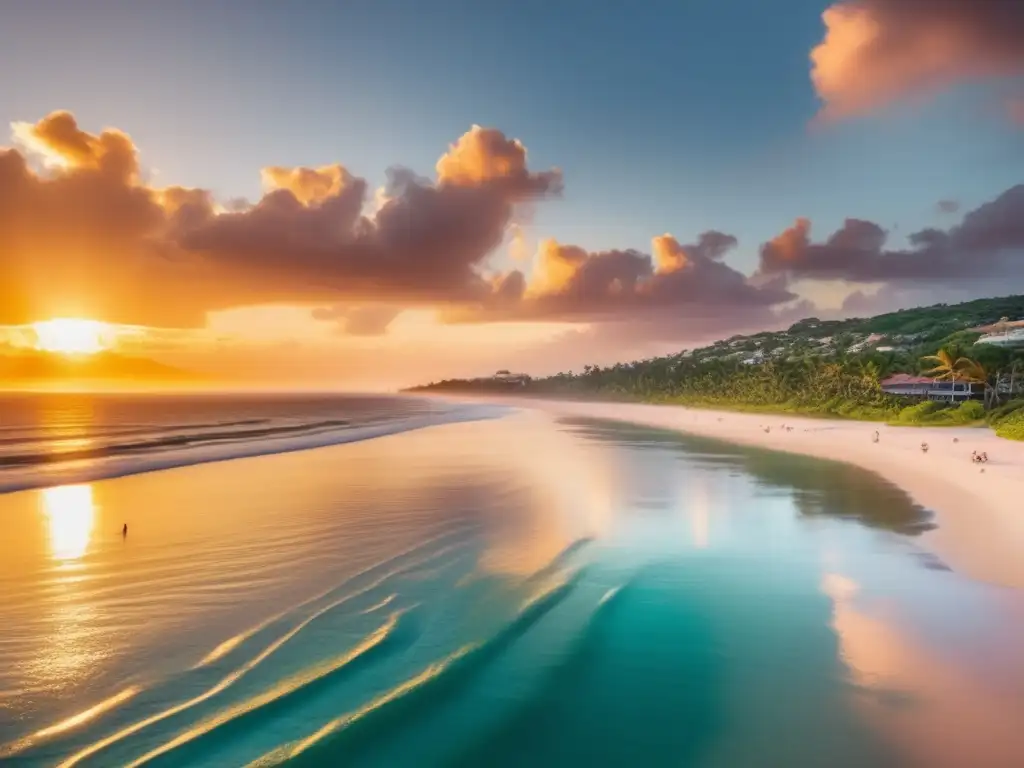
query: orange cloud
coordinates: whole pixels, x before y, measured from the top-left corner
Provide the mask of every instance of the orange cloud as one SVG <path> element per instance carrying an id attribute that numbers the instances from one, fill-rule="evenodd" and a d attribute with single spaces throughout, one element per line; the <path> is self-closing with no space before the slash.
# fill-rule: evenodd
<path id="1" fill-rule="evenodd" d="M 336 164 L 319 168 L 285 168 L 277 166 L 266 167 L 260 171 L 265 191 L 269 192 L 279 189 L 287 190 L 303 205 L 321 202 L 340 193 L 346 185 L 354 182 L 354 177 L 342 166 Z"/>
<path id="2" fill-rule="evenodd" d="M 528 285 L 528 291 L 535 295 L 558 293 L 568 285 L 590 256 L 584 249 L 569 245 L 560 245 L 555 239 L 547 239 L 541 243 L 538 253 L 538 260 Z"/>
<path id="3" fill-rule="evenodd" d="M 389 171 L 390 184 L 376 211 L 366 213 L 367 184 L 338 165 L 315 168 L 264 168 L 265 195 L 253 205 L 220 207 L 207 190 L 151 187 L 140 179 L 137 151 L 127 134 L 109 128 L 96 136 L 81 129 L 70 112 L 55 112 L 34 124 L 18 123 L 14 132 L 21 149 L 0 149 L 0 274 L 0 324 L 19 324 L 51 316 L 83 315 L 112 322 L 187 327 L 203 325 L 207 312 L 231 307 L 272 303 L 320 304 L 341 301 L 416 304 L 439 304 L 480 298 L 492 290 L 482 274 L 483 261 L 503 239 L 517 205 L 559 193 L 562 179 L 557 170 L 534 174 L 527 168 L 525 148 L 496 130 L 475 127 L 441 156 L 438 181 L 423 180 L 403 168 Z"/>
<path id="4" fill-rule="evenodd" d="M 94 136 L 80 130 L 72 114 L 66 111 L 55 111 L 35 124 L 17 123 L 13 126 L 14 138 L 54 165 L 72 169 L 81 169 L 97 171 L 109 177 L 127 182 L 135 179 L 138 172 L 138 163 L 135 149 L 130 137 L 120 131 L 108 129 Z"/>
<path id="5" fill-rule="evenodd" d="M 813 84 L 824 105 L 821 116 L 826 119 L 841 119 L 870 112 L 905 98 L 930 93 L 969 81 L 1024 73 L 1024 3 L 990 0 L 847 0 L 834 4 L 822 14 L 826 30 L 825 38 L 811 53 Z"/>
<path id="6" fill-rule="evenodd" d="M 502 183 L 521 193 L 527 193 L 538 188 L 549 189 L 561 188 L 561 173 L 556 169 L 543 174 L 533 175 L 527 170 L 527 150 L 518 140 L 506 138 L 501 131 L 475 125 L 456 142 L 450 146 L 449 151 L 438 160 L 436 167 L 438 182 L 443 185 L 475 186 L 487 183 Z"/>
<path id="7" fill-rule="evenodd" d="M 456 313 L 452 318 L 466 322 L 490 319 L 607 322 L 635 321 L 665 323 L 678 329 L 680 325 L 711 322 L 720 325 L 769 318 L 770 308 L 795 298 L 780 281 L 768 281 L 759 287 L 719 259 L 738 243 L 734 237 L 713 230 L 702 235 L 695 244 L 681 245 L 669 234 L 652 239 L 653 255 L 634 250 L 590 251 L 550 239 L 541 244 L 534 270 L 528 278 L 516 270 L 503 277 L 495 290 L 476 311 Z"/>
<path id="8" fill-rule="evenodd" d="M 689 261 L 685 252 L 673 236 L 666 234 L 652 239 L 652 250 L 655 267 L 655 271 L 662 274 L 677 271 L 684 268 Z"/>

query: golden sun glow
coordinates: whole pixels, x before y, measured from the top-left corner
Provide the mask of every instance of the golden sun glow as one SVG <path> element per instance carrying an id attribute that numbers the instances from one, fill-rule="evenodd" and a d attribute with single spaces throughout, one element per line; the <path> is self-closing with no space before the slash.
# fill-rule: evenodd
<path id="1" fill-rule="evenodd" d="M 95 506 L 91 485 L 81 484 L 46 488 L 41 491 L 42 508 L 48 524 L 52 556 L 59 561 L 68 561 L 80 559 L 87 551 L 92 535 L 95 518 Z"/>
<path id="2" fill-rule="evenodd" d="M 100 352 L 109 346 L 111 330 L 107 324 L 93 320 L 70 318 L 58 318 L 35 323 L 31 326 L 36 336 L 36 348 L 42 351 L 57 353 L 86 355 Z"/>

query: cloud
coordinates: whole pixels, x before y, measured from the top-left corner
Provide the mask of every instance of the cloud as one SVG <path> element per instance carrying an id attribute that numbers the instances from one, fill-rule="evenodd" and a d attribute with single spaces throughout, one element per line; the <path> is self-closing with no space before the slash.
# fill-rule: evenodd
<path id="1" fill-rule="evenodd" d="M 707 339 L 723 332 L 773 325 L 802 309 L 789 285 L 796 279 L 826 279 L 868 283 L 986 277 L 995 281 L 1020 272 L 1018 255 L 1024 243 L 1024 187 L 1015 188 L 967 215 L 957 227 L 918 231 L 904 250 L 889 248 L 887 232 L 872 222 L 851 219 L 824 243 L 812 242 L 810 222 L 802 220 L 762 247 L 760 269 L 750 277 L 725 261 L 738 244 L 734 236 L 712 229 L 687 245 L 668 234 L 653 238 L 648 249 L 592 251 L 553 240 L 542 241 L 531 264 L 497 275 L 487 260 L 504 242 L 523 247 L 521 221 L 533 205 L 562 193 L 560 171 L 530 171 L 524 146 L 494 129 L 474 126 L 441 154 L 431 180 L 399 166 L 388 170 L 388 184 L 374 199 L 368 183 L 339 164 L 305 168 L 266 167 L 261 172 L 264 191 L 258 201 L 219 203 L 207 189 L 154 186 L 145 179 L 132 138 L 117 129 L 84 132 L 69 112 L 55 112 L 37 123 L 16 125 L 17 149 L 0 149 L 0 324 L 17 325 L 54 316 L 86 316 L 110 322 L 166 328 L 202 328 L 209 312 L 269 303 L 299 306 L 298 314 L 336 323 L 344 335 L 382 335 L 404 308 L 437 308 L 448 323 L 541 321 L 601 325 L 604 339 Z"/>
<path id="2" fill-rule="evenodd" d="M 34 124 L 16 124 L 14 132 L 21 149 L 0 149 L 0 271 L 5 276 L 0 297 L 0 323 L 17 324 L 56 315 L 84 315 L 109 321 L 161 326 L 201 327 L 208 311 L 254 304 L 352 302 L 435 304 L 479 299 L 491 293 L 481 267 L 491 251 L 502 242 L 517 206 L 559 194 L 563 183 L 557 169 L 534 174 L 527 168 L 525 147 L 496 130 L 474 126 L 440 157 L 433 182 L 402 168 L 390 168 L 386 198 L 372 216 L 364 213 L 368 184 L 338 164 L 317 168 L 267 168 L 261 173 L 266 193 L 252 205 L 219 206 L 206 190 L 148 187 L 141 179 L 137 151 L 128 134 L 108 128 L 96 136 L 80 129 L 71 113 L 57 111 Z"/>
<path id="3" fill-rule="evenodd" d="M 625 322 L 648 333 L 668 333 L 672 335 L 694 331 L 701 326 L 718 329 L 770 319 L 773 307 L 793 300 L 796 296 L 787 290 L 784 279 L 767 280 L 759 286 L 721 260 L 737 244 L 736 237 L 712 230 L 701 235 L 695 244 L 683 245 L 668 233 L 652 239 L 650 254 L 634 250 L 589 251 L 549 239 L 541 244 L 531 275 L 513 271 L 496 279 L 492 293 L 478 308 L 453 312 L 448 319 L 465 322 L 493 319 L 509 320 L 582 322 L 615 324 Z"/>
<path id="4" fill-rule="evenodd" d="M 380 336 L 386 333 L 389 326 L 402 312 L 402 308 L 385 305 L 375 305 L 355 306 L 337 305 L 332 307 L 316 308 L 311 313 L 314 320 L 337 323 L 340 333 L 351 336 Z"/>
<path id="5" fill-rule="evenodd" d="M 822 14 L 826 30 L 825 38 L 811 53 L 813 86 L 824 103 L 822 118 L 841 119 L 868 113 L 903 99 L 925 96 L 961 83 L 1024 73 L 1024 3 L 1007 0 L 847 0 L 833 4 Z"/>
<path id="6" fill-rule="evenodd" d="M 958 213 L 961 209 L 961 205 L 959 201 L 946 199 L 948 200 L 940 200 L 936 205 L 936 211 L 941 214 L 950 215 Z"/>
<path id="7" fill-rule="evenodd" d="M 847 218 L 845 225 L 824 241 L 816 243 L 811 240 L 811 223 L 804 218 L 761 247 L 760 270 L 764 275 L 782 275 L 797 279 L 841 280 L 864 283 L 895 281 L 914 281 L 935 282 L 954 279 L 977 280 L 1004 277 L 1020 280 L 1024 275 L 1024 184 L 1008 190 L 995 199 L 966 214 L 961 223 L 948 229 L 924 229 L 909 236 L 909 248 L 887 248 L 888 232 L 874 222 Z"/>
<path id="8" fill-rule="evenodd" d="M 308 305 L 318 319 L 334 321 L 348 335 L 380 335 L 405 306 L 441 307 L 448 319 L 465 321 L 542 320 L 630 324 L 667 334 L 701 325 L 720 327 L 767 316 L 773 307 L 793 299 L 782 279 L 756 285 L 722 260 L 738 243 L 733 236 L 712 230 L 685 246 L 667 234 L 653 240 L 650 253 L 632 250 L 592 252 L 553 241 L 542 243 L 532 273 L 517 270 L 491 277 L 486 260 L 504 241 L 523 251 L 522 221 L 535 203 L 562 193 L 561 172 L 529 170 L 525 146 L 496 129 L 474 126 L 442 153 L 431 180 L 399 166 L 387 170 L 388 184 L 374 199 L 368 183 L 339 164 L 293 168 L 273 166 L 261 170 L 264 193 L 257 201 L 219 204 L 208 190 L 179 187 L 156 188 L 145 181 L 131 137 L 111 128 L 94 135 L 80 128 L 72 114 L 58 111 L 33 124 L 17 124 L 14 135 L 21 148 L 0 150 L 0 223 L 6 236 L 0 246 L 0 263 L 4 276 L 0 323 L 17 324 L 51 316 L 81 315 L 109 321 L 160 327 L 201 328 L 208 312 L 242 306 L 275 303 Z"/>

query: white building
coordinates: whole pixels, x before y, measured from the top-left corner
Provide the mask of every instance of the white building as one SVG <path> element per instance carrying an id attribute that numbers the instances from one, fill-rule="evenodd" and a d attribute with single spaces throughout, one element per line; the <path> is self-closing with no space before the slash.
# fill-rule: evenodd
<path id="1" fill-rule="evenodd" d="M 1018 328 L 1010 328 L 1004 331 L 987 334 L 978 339 L 976 343 L 981 344 L 989 344 L 994 346 L 1010 348 L 1020 348 L 1024 347 L 1024 327 Z"/>

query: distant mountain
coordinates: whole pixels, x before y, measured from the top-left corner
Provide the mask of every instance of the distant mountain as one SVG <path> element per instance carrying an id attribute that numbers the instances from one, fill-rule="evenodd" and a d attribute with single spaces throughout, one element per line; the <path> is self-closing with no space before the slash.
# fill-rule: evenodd
<path id="1" fill-rule="evenodd" d="M 0 387 L 68 382 L 126 384 L 130 383 L 145 384 L 196 383 L 201 379 L 193 373 L 148 359 L 128 356 L 108 351 L 87 355 L 70 355 L 32 350 L 8 348 L 0 350 Z"/>

